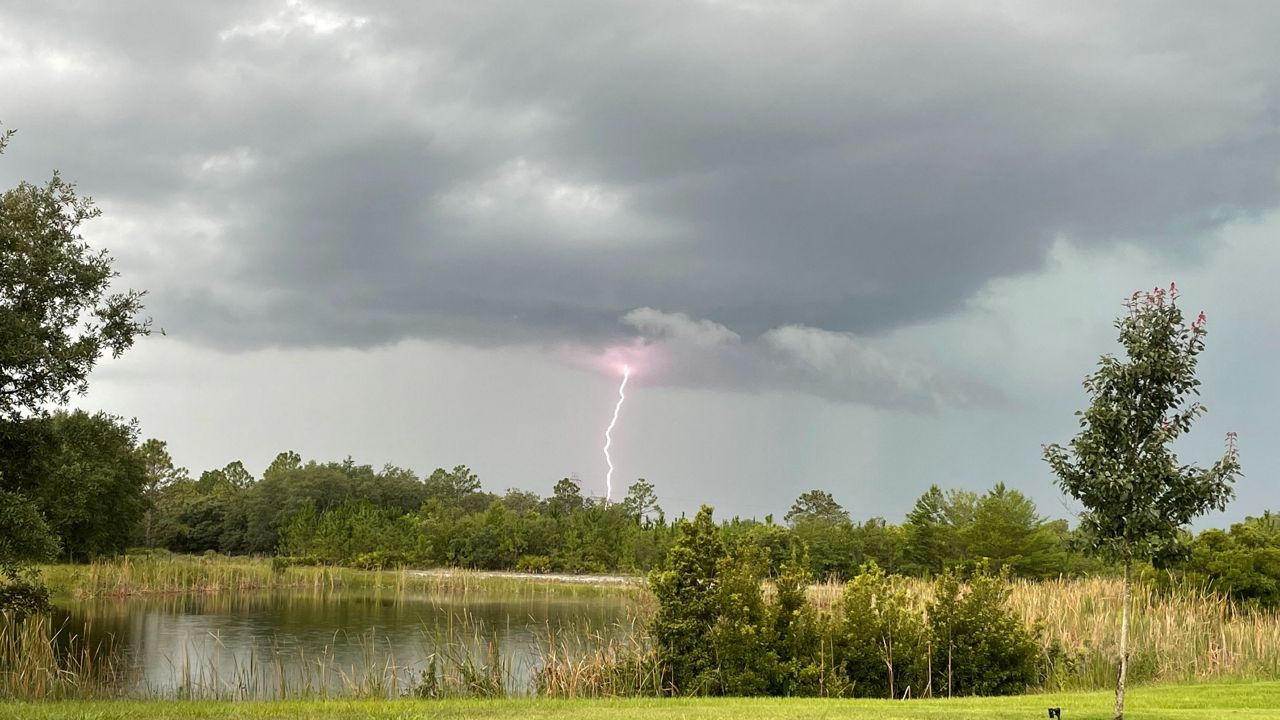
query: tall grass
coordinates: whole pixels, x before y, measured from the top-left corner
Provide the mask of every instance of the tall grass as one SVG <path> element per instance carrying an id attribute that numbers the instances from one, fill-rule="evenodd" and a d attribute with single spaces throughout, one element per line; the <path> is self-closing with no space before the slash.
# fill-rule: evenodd
<path id="1" fill-rule="evenodd" d="M 1150 585 L 1135 584 L 1131 601 L 1130 652 L 1130 682 L 1178 682 L 1223 679 L 1280 679 L 1280 613 L 1234 603 L 1225 595 L 1202 586 L 1186 585 L 1165 592 Z M 1030 627 L 1039 628 L 1041 649 L 1053 672 L 1044 689 L 1104 689 L 1114 684 L 1121 613 L 1122 582 L 1119 578 L 1095 577 L 1041 581 L 1013 580 L 1010 584 L 1010 608 Z M 808 597 L 820 609 L 836 612 L 843 592 L 842 583 L 825 583 L 811 586 Z M 926 580 L 907 580 L 908 591 L 923 603 L 932 589 Z"/>
<path id="2" fill-rule="evenodd" d="M 262 639 L 247 653 L 219 647 L 219 639 L 196 641 L 170 659 L 180 679 L 177 690 L 143 687 L 130 663 L 107 645 L 96 645 L 38 615 L 24 622 L 0 621 L 0 698 L 100 697 L 113 695 L 252 698 L 281 697 L 497 696 L 531 694 L 561 697 L 598 697 L 663 694 L 663 675 L 644 628 L 655 601 L 640 585 L 599 587 L 461 572 L 422 573 L 406 570 L 364 571 L 317 567 L 273 568 L 267 560 L 156 557 L 143 559 L 126 558 L 79 567 L 59 578 L 60 565 L 49 573 L 62 590 L 81 597 L 200 592 L 235 599 L 239 590 L 273 588 L 329 594 L 335 589 L 374 589 L 397 600 L 407 595 L 437 597 L 452 608 L 473 598 L 558 598 L 568 594 L 622 594 L 632 610 L 625 625 L 591 629 L 585 622 L 567 630 L 549 624 L 537 631 L 535 647 L 516 656 L 503 656 L 495 630 L 467 613 L 449 609 L 421 629 L 425 651 L 410 661 L 397 657 L 388 643 L 371 632 L 350 637 L 339 633 L 323 648 L 281 648 L 273 638 Z M 1195 585 L 1164 592 L 1141 584 L 1133 588 L 1130 671 L 1133 682 L 1177 682 L 1234 679 L 1280 679 L 1280 613 L 1239 606 L 1220 593 Z M 1041 689 L 1103 689 L 1114 683 L 1122 585 L 1117 578 L 1090 578 L 1038 582 L 1012 581 L 1009 606 L 1029 626 L 1037 628 L 1048 672 Z M 843 585 L 828 583 L 810 587 L 809 598 L 821 611 L 838 617 Z M 932 590 L 929 582 L 912 580 L 906 586 L 921 604 Z"/>
<path id="3" fill-rule="evenodd" d="M 19 621 L 0 614 L 0 700 L 40 700 L 114 698 L 181 699 L 304 699 L 422 697 L 426 698 L 539 696 L 556 697 L 593 697 L 658 694 L 660 677 L 657 663 L 638 628 L 643 624 L 637 617 L 607 629 L 578 628 L 568 632 L 548 624 L 540 629 L 530 655 L 522 664 L 515 655 L 501 653 L 496 630 L 465 611 L 450 612 L 419 628 L 424 649 L 412 662 L 399 658 L 388 640 L 371 630 L 355 635 L 335 631 L 331 641 L 320 648 L 284 647 L 275 636 L 257 640 L 247 647 L 228 648 L 214 635 L 190 637 L 180 651 L 164 658 L 172 681 L 159 686 L 150 684 L 131 658 L 119 656 L 111 643 L 93 644 L 38 614 Z"/>
<path id="4" fill-rule="evenodd" d="M 1145 584 L 1133 587 L 1130 634 L 1130 682 L 1172 682 L 1220 679 L 1280 679 L 1280 614 L 1254 607 L 1242 607 L 1220 593 L 1202 587 L 1184 586 L 1171 591 L 1159 591 Z M 1064 652 L 1066 661 L 1061 677 L 1064 688 L 1104 688 L 1114 683 L 1122 600 L 1122 581 L 1110 577 L 1039 582 L 1016 581 L 1012 584 L 1010 604 L 1026 623 L 1040 627 L 1046 650 L 1055 642 Z"/>
<path id="5" fill-rule="evenodd" d="M 73 698 L 88 699 L 114 696 L 121 677 L 110 648 L 93 644 L 87 639 L 88 633 L 76 634 L 64 626 L 54 627 L 52 620 L 45 615 L 34 615 L 18 622 L 6 614 L 0 614 L 0 699 L 40 700 Z"/>
<path id="6" fill-rule="evenodd" d="M 540 696 L 570 698 L 661 696 L 667 692 L 661 665 L 644 630 L 645 613 L 631 613 L 623 627 L 614 627 L 607 633 L 589 628 L 576 628 L 570 632 L 548 630 L 541 640 L 538 650 L 538 665 L 533 680 L 533 692 Z"/>
<path id="7" fill-rule="evenodd" d="M 499 595 L 509 597 L 549 595 L 587 596 L 641 591 L 643 584 L 640 580 L 595 582 L 589 577 L 529 576 L 461 570 L 418 571 L 405 568 L 370 570 L 325 566 L 283 566 L 267 558 L 149 554 L 97 560 L 85 565 L 47 565 L 42 570 L 53 592 L 80 598 L 189 593 L 217 594 L 270 589 L 383 589 L 437 596 L 464 597 L 475 595 Z"/>
<path id="8" fill-rule="evenodd" d="M 324 567 L 288 568 L 283 572 L 275 572 L 270 561 L 263 559 L 214 556 L 143 555 L 93 561 L 85 565 L 56 565 L 43 567 L 43 573 L 53 592 L 80 597 L 127 596 L 145 594 L 198 593 L 225 593 L 286 587 L 333 586 L 338 581 L 333 571 Z"/>

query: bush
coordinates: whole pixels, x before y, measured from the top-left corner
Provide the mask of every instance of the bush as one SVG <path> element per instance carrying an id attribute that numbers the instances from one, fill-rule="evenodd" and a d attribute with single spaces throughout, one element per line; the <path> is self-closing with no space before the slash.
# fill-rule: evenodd
<path id="1" fill-rule="evenodd" d="M 9 581 L 0 581 L 0 613 L 12 614 L 15 619 L 21 619 L 33 614 L 45 612 L 51 609 L 50 594 L 48 588 L 32 573 L 27 576 L 21 576 Z M 0 623 L 5 620 L 0 617 Z"/>
<path id="2" fill-rule="evenodd" d="M 875 562 L 868 562 L 846 587 L 842 603 L 844 617 L 839 638 L 839 655 L 855 695 L 862 697 L 899 697 L 924 694 L 928 685 L 928 634 L 921 610 L 904 589 L 902 577 L 888 576 Z"/>
<path id="3" fill-rule="evenodd" d="M 283 573 L 287 568 L 297 566 L 317 566 L 322 564 L 320 560 L 313 556 L 296 556 L 278 555 L 271 558 L 272 572 L 279 574 Z"/>
<path id="4" fill-rule="evenodd" d="M 175 554 L 167 548 L 157 547 L 149 547 L 139 546 L 137 547 L 131 547 L 126 549 L 123 554 L 130 557 L 155 558 L 170 558 Z"/>
<path id="5" fill-rule="evenodd" d="M 933 654 L 933 686 L 935 694 L 956 695 L 1004 695 L 1024 692 L 1037 678 L 1038 645 L 1036 638 L 1010 610 L 1007 603 L 1009 591 L 1006 576 L 991 576 L 984 567 L 980 567 L 966 587 L 953 571 L 946 572 L 935 582 L 933 598 L 929 606 Z"/>
<path id="6" fill-rule="evenodd" d="M 377 550 L 376 551 L 360 554 L 353 559 L 351 565 L 359 569 L 372 570 L 378 570 L 388 567 L 394 567 L 408 564 L 408 558 L 402 554 L 393 551 Z"/>
<path id="7" fill-rule="evenodd" d="M 1249 517 L 1244 522 L 1232 525 L 1228 533 L 1218 529 L 1205 530 L 1190 544 L 1189 551 L 1181 562 L 1172 563 L 1182 570 L 1182 580 L 1193 585 L 1208 585 L 1216 590 L 1230 594 L 1232 598 L 1270 608 L 1280 607 L 1280 518 L 1268 512 L 1259 517 Z M 1157 575 L 1158 581 L 1166 587 L 1174 583 L 1175 576 L 1168 574 Z"/>
<path id="8" fill-rule="evenodd" d="M 550 557 L 543 555 L 521 555 L 518 559 L 515 568 L 516 572 L 536 574 L 545 574 L 550 572 L 552 568 L 552 563 Z"/>
<path id="9" fill-rule="evenodd" d="M 776 597 L 770 612 L 774 649 L 778 662 L 772 694 L 784 696 L 843 696 L 850 691 L 848 680 L 839 670 L 834 656 L 832 621 L 816 612 L 807 600 L 807 588 L 811 581 L 806 558 L 793 556 L 791 561 L 781 565 L 780 573 L 775 582 Z"/>
<path id="10" fill-rule="evenodd" d="M 709 637 L 715 659 L 715 681 L 718 687 L 708 689 L 724 695 L 743 696 L 770 694 L 778 671 L 778 660 L 773 648 L 774 642 L 761 587 L 768 563 L 764 550 L 750 541 L 741 544 L 733 554 L 722 557 L 717 563 L 716 616 Z"/>
<path id="11" fill-rule="evenodd" d="M 677 538 L 669 551 L 664 568 L 651 574 L 650 584 L 658 603 L 658 609 L 650 625 L 650 634 L 668 686 L 676 693 L 707 693 L 716 686 L 714 675 L 716 661 L 708 635 L 717 618 L 719 597 L 718 565 L 725 552 L 710 507 L 703 507 L 692 521 L 681 521 L 677 526 Z"/>

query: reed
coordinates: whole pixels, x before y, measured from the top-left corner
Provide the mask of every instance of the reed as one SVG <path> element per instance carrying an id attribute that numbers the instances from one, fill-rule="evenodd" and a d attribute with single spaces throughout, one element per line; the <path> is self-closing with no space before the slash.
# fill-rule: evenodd
<path id="1" fill-rule="evenodd" d="M 1225 679 L 1280 679 L 1280 613 L 1238 605 L 1224 595 L 1204 587 L 1184 586 L 1171 591 L 1160 591 L 1146 584 L 1133 587 L 1130 630 L 1131 656 L 1130 674 L 1139 682 L 1174 682 Z M 1121 614 L 1122 582 L 1111 577 L 1036 582 L 1014 581 L 1009 603 L 1028 625 L 1039 626 L 1047 653 L 1056 645 L 1063 651 L 1062 688 L 1103 688 L 1113 683 Z"/>
<path id="2" fill-rule="evenodd" d="M 65 699 L 90 699 L 114 696 L 121 677 L 110 648 L 92 644 L 82 635 L 71 633 L 65 625 L 56 627 L 48 616 L 35 615 L 20 621 L 0 613 L 0 699 L 42 700 Z"/>
<path id="3" fill-rule="evenodd" d="M 666 695 L 670 688 L 665 684 L 662 666 L 646 634 L 647 612 L 639 609 L 607 632 L 590 628 L 576 628 L 571 632 L 562 632 L 549 628 L 541 638 L 538 650 L 539 663 L 533 678 L 533 693 L 539 696 L 561 698 L 650 697 Z"/>
<path id="4" fill-rule="evenodd" d="M 660 675 L 655 657 L 646 647 L 639 617 L 606 630 L 583 627 L 568 632 L 547 624 L 538 631 L 530 658 L 522 663 L 500 651 L 496 630 L 464 610 L 441 613 L 436 621 L 420 626 L 423 649 L 411 662 L 399 657 L 388 642 L 373 630 L 353 635 L 337 631 L 322 648 L 286 647 L 275 637 L 261 638 L 248 647 L 228 648 L 217 635 L 189 637 L 180 651 L 165 657 L 173 682 L 154 687 L 108 643 L 95 645 L 54 625 L 47 616 L 35 615 L 20 621 L 0 615 L 0 700 L 30 701 L 113 698 L 199 700 L 422 698 L 498 698 L 536 695 L 567 698 L 657 694 Z"/>
<path id="5" fill-rule="evenodd" d="M 1132 682 L 1179 682 L 1224 679 L 1280 679 L 1280 613 L 1232 602 L 1227 596 L 1203 586 L 1183 585 L 1167 591 L 1140 582 L 1133 587 L 1130 631 L 1131 661 L 1130 670 Z M 1121 612 L 1122 580 L 1108 576 L 1039 581 L 1011 580 L 1009 606 L 1030 627 L 1039 627 L 1042 651 L 1053 672 L 1044 689 L 1104 689 L 1114 683 Z M 809 598 L 817 608 L 837 613 L 844 585 L 830 582 L 810 586 Z M 931 583 L 913 579 L 904 581 L 909 592 L 922 602 L 930 596 Z"/>
<path id="6" fill-rule="evenodd" d="M 290 593 L 372 588 L 397 600 L 407 595 L 437 599 L 450 608 L 486 597 L 550 599 L 579 594 L 625 594 L 633 611 L 624 625 L 605 627 L 539 628 L 533 651 L 509 658 L 500 651 L 495 631 L 463 610 L 435 614 L 443 619 L 421 628 L 425 651 L 406 661 L 372 633 L 350 636 L 338 632 L 325 648 L 284 649 L 267 637 L 248 654 L 220 648 L 217 638 L 196 640 L 170 660 L 181 680 L 178 690 L 143 687 L 109 645 L 97 646 L 42 617 L 0 622 L 0 698 L 32 699 L 113 697 L 269 698 L 364 697 L 491 697 L 533 695 L 571 698 L 662 695 L 667 689 L 645 630 L 655 600 L 642 586 L 573 584 L 556 580 L 501 577 L 462 571 L 424 573 L 406 569 L 366 571 L 318 567 L 273 568 L 267 560 L 228 558 L 120 558 L 49 573 L 62 590 L 84 597 L 165 593 L 207 593 L 212 602 L 253 602 L 252 589 L 287 589 Z M 1132 595 L 1131 676 L 1134 682 L 1154 683 L 1280 679 L 1280 613 L 1237 604 L 1206 587 L 1184 586 L 1165 591 L 1138 583 Z M 1011 582 L 1009 605 L 1028 626 L 1037 628 L 1047 669 L 1041 690 L 1107 689 L 1114 681 L 1122 585 L 1117 578 L 1093 578 Z M 825 582 L 809 587 L 811 602 L 830 617 L 838 617 L 844 586 Z M 932 593 L 929 581 L 906 580 L 906 587 L 922 605 Z"/>
<path id="7" fill-rule="evenodd" d="M 591 596 L 621 592 L 639 594 L 644 590 L 641 578 L 518 575 L 513 573 L 492 573 L 464 570 L 414 570 L 406 568 L 371 570 L 309 565 L 283 566 L 267 558 L 235 557 L 216 555 L 197 556 L 158 554 L 145 554 L 96 560 L 84 565 L 50 565 L 43 568 L 45 578 L 54 593 L 80 598 L 192 593 L 219 594 L 281 589 L 379 589 L 458 598 L 499 595 L 508 597 L 555 596 Z"/>

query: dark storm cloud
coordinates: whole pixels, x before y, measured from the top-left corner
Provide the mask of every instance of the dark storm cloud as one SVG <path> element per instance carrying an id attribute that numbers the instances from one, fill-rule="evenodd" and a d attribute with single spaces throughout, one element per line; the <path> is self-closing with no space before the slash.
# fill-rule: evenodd
<path id="1" fill-rule="evenodd" d="M 57 165 L 106 203 L 206 216 L 219 230 L 198 240 L 153 227 L 154 242 L 212 246 L 221 261 L 195 266 L 137 265 L 133 277 L 153 288 L 152 310 L 171 331 L 227 347 L 284 345 L 365 346 L 418 335 L 489 344 L 547 340 L 606 341 L 628 331 L 617 320 L 636 308 L 657 307 L 715 320 L 758 344 L 785 327 L 868 336 L 950 311 L 989 279 L 1037 269 L 1058 237 L 1083 245 L 1127 242 L 1197 254 L 1222 223 L 1271 209 L 1280 201 L 1280 49 L 1275 5 L 1049 4 L 971 10 L 955 4 L 546 3 L 474 4 L 219 3 L 122 6 L 31 4 L 0 9 L 0 68 L 11 77 L 0 120 L 23 131 L 0 172 L 36 176 Z"/>

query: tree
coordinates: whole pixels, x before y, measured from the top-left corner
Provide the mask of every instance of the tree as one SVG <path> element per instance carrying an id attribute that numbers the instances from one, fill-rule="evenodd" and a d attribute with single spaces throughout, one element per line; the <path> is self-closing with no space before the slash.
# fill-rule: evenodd
<path id="1" fill-rule="evenodd" d="M 131 290 L 120 293 L 110 292 L 111 281 L 118 276 L 106 251 L 92 251 L 79 233 L 80 224 L 100 214 L 89 198 L 78 196 L 74 187 L 55 173 L 43 186 L 24 182 L 0 195 L 0 416 L 6 439 L 23 434 L 20 421 L 41 414 L 49 403 L 65 403 L 73 393 L 84 393 L 91 370 L 105 351 L 118 356 L 149 329 L 149 321 L 136 319 L 142 308 L 143 293 Z M 28 564 L 45 559 L 56 541 L 36 502 L 12 486 L 13 456 L 0 453 L 0 529 L 23 528 L 34 535 L 0 549 L 0 564 L 11 583 L 21 574 L 26 585 L 38 591 L 41 587 Z M 22 601 L 7 588 L 0 595 L 0 606 Z M 14 131 L 0 131 L 0 154 L 5 149 Z"/>
<path id="2" fill-rule="evenodd" d="M 187 469 L 175 467 L 172 458 L 167 450 L 167 442 L 152 438 L 145 441 L 137 450 L 143 465 L 145 481 L 143 492 L 146 503 L 142 532 L 143 543 L 145 547 L 154 547 L 154 529 L 156 508 L 164 489 L 176 482 L 187 477 Z"/>
<path id="3" fill-rule="evenodd" d="M 830 523 L 849 523 L 849 515 L 829 492 L 818 490 L 810 490 L 800 495 L 793 504 L 788 512 L 784 517 L 790 523 L 794 524 L 806 521 L 822 521 Z"/>
<path id="4" fill-rule="evenodd" d="M 0 587 L 0 610 L 11 610 L 23 615 L 48 609 L 50 595 L 28 563 L 51 560 L 59 550 L 57 539 L 37 506 L 23 495 L 0 490 L 0 555 L 0 577 L 4 582 Z"/>
<path id="5" fill-rule="evenodd" d="M 253 475 L 244 467 L 241 461 L 237 460 L 230 463 L 219 472 L 224 480 L 235 490 L 242 490 L 247 488 L 255 482 Z"/>
<path id="6" fill-rule="evenodd" d="M 637 522 L 649 522 L 650 514 L 661 517 L 662 511 L 658 504 L 658 498 L 653 485 L 641 477 L 627 489 L 627 493 L 621 504 L 626 513 L 635 518 Z"/>
<path id="7" fill-rule="evenodd" d="M 855 693 L 862 697 L 901 697 L 909 687 L 919 695 L 928 682 L 928 660 L 925 646 L 926 632 L 923 616 L 907 590 L 901 577 L 888 576 L 873 561 L 862 566 L 860 573 L 845 587 L 842 600 L 843 610 L 841 633 L 842 659 Z"/>
<path id="8" fill-rule="evenodd" d="M 427 499 L 437 499 L 447 507 L 457 507 L 473 496 L 480 494 L 481 485 L 478 476 L 464 465 L 459 465 L 448 471 L 438 467 L 424 482 Z M 472 512 L 482 510 L 489 504 L 485 501 L 484 505 L 468 507 Z"/>
<path id="9" fill-rule="evenodd" d="M 143 459 L 137 452 L 137 428 L 133 423 L 102 413 L 92 415 L 80 410 L 70 413 L 62 411 L 16 423 L 0 439 L 0 457 L 4 465 L 3 489 L 23 495 L 34 502 L 60 542 L 64 556 L 80 560 L 125 549 L 145 510 L 143 491 L 146 481 Z"/>
<path id="10" fill-rule="evenodd" d="M 548 504 L 553 513 L 561 515 L 568 515 L 582 510 L 585 506 L 585 500 L 581 493 L 581 486 L 576 478 L 562 478 L 553 486 L 553 496 L 549 499 Z"/>
<path id="11" fill-rule="evenodd" d="M 507 508 L 520 515 L 536 514 L 542 509 L 543 499 L 535 492 L 510 487 L 500 500 Z"/>
<path id="12" fill-rule="evenodd" d="M 806 551 L 808 556 L 809 570 L 816 576 L 825 580 L 833 578 L 848 578 L 856 574 L 857 566 L 855 556 L 853 525 L 847 521 L 835 521 L 819 518 L 808 519 L 798 518 L 793 521 L 792 535 Z"/>
<path id="13" fill-rule="evenodd" d="M 997 571 L 1006 567 L 1011 573 L 1020 577 L 1039 579 L 1062 573 L 1065 559 L 1055 528 L 1037 514 L 1035 504 L 1019 491 L 1007 488 L 1003 483 L 998 483 L 993 489 L 979 498 L 971 521 L 961 534 L 971 557 L 988 559 Z"/>
<path id="14" fill-rule="evenodd" d="M 1198 400 L 1200 382 L 1196 377 L 1198 357 L 1204 348 L 1205 314 L 1188 324 L 1177 304 L 1176 285 L 1169 288 L 1135 293 L 1126 303 L 1127 312 L 1115 322 L 1126 358 L 1105 355 L 1098 361 L 1098 369 L 1082 383 L 1091 402 L 1086 410 L 1079 412 L 1081 429 L 1066 449 L 1056 444 L 1044 446 L 1044 457 L 1056 475 L 1059 487 L 1084 505 L 1079 525 L 1090 551 L 1123 562 L 1124 584 L 1119 666 L 1115 702 L 1115 718 L 1122 719 L 1128 663 L 1128 635 L 1131 570 L 1135 561 L 1149 559 L 1173 546 L 1189 521 L 1212 508 L 1223 509 L 1233 493 L 1232 484 L 1241 471 L 1233 433 L 1228 435 L 1226 453 L 1209 468 L 1180 464 L 1171 446 L 1206 409 Z"/>
<path id="15" fill-rule="evenodd" d="M 908 515 L 903 527 L 906 538 L 908 558 L 912 561 L 915 571 L 930 574 L 937 574 L 948 568 L 964 562 L 968 556 L 962 537 L 966 527 L 972 521 L 978 497 L 969 491 L 952 490 L 945 493 L 936 485 L 932 485 L 917 501 Z"/>
<path id="16" fill-rule="evenodd" d="M 232 479 L 240 475 L 235 469 L 239 462 L 230 464 L 222 470 L 205 471 L 197 485 L 209 482 L 208 489 L 203 490 L 215 501 L 219 498 L 235 497 L 243 509 L 243 536 L 241 550 L 252 553 L 269 553 L 276 551 L 279 541 L 279 529 L 296 513 L 311 502 L 321 512 L 353 499 L 352 480 L 341 463 L 319 464 L 311 461 L 305 465 L 280 467 L 243 491 L 237 491 Z"/>
<path id="17" fill-rule="evenodd" d="M 761 586 L 768 564 L 764 551 L 748 539 L 736 547 L 733 552 L 720 558 L 717 564 L 717 599 L 716 616 L 708 637 L 715 659 L 714 677 L 720 694 L 735 696 L 767 695 L 778 680 L 779 670 L 775 639 L 770 631 L 775 624 L 764 598 Z"/>
<path id="18" fill-rule="evenodd" d="M 1280 607 L 1280 517 L 1265 510 L 1261 517 L 1247 517 L 1244 522 L 1233 524 L 1228 532 L 1218 529 L 1208 529 L 1199 534 L 1191 545 L 1189 555 L 1181 563 L 1188 580 L 1199 586 L 1208 585 L 1241 601 L 1256 603 L 1269 608 Z"/>
<path id="19" fill-rule="evenodd" d="M 1035 679 L 1039 649 L 1035 637 L 1008 605 L 1010 589 L 1005 575 L 995 576 L 988 574 L 986 564 L 980 562 L 968 586 L 964 587 L 954 571 L 945 571 L 934 583 L 933 597 L 927 608 L 934 659 L 931 663 L 934 675 L 933 687 L 947 695 L 1002 695 L 1023 693 Z"/>
<path id="20" fill-rule="evenodd" d="M 384 508 L 396 508 L 403 512 L 409 512 L 418 509 L 426 498 L 426 489 L 424 483 L 411 470 L 386 463 L 380 472 L 373 473 L 367 465 L 362 467 L 367 471 L 360 474 L 355 485 L 355 495 L 369 501 L 376 506 Z"/>
<path id="21" fill-rule="evenodd" d="M 712 519 L 712 509 L 704 505 L 692 521 L 681 521 L 677 526 L 677 538 L 669 551 L 663 568 L 651 574 L 650 584 L 659 607 L 651 622 L 650 629 L 658 659 L 675 691 L 685 693 L 707 689 L 716 663 L 709 635 L 718 615 L 719 593 L 719 563 L 725 552 L 718 530 Z"/>
<path id="22" fill-rule="evenodd" d="M 897 573 L 902 563 L 905 546 L 904 534 L 901 527 L 888 524 L 883 518 L 874 517 L 852 527 L 850 534 L 855 560 L 859 565 L 871 560 L 890 573 Z"/>
<path id="23" fill-rule="evenodd" d="M 301 456 L 296 451 L 285 451 L 278 454 L 263 474 L 263 479 L 266 480 L 278 474 L 291 472 L 301 469 L 303 464 Z"/>
<path id="24" fill-rule="evenodd" d="M 48 403 L 66 403 L 72 394 L 86 392 L 88 375 L 104 352 L 110 351 L 115 358 L 132 345 L 136 337 L 148 333 L 149 321 L 135 319 L 142 308 L 142 292 L 110 293 L 111 281 L 118 276 L 106 251 L 93 251 L 78 232 L 80 224 L 101 214 L 88 197 L 78 197 L 74 187 L 55 173 L 44 186 L 24 182 L 0 195 L 0 417 L 15 420 L 33 413 Z M 0 153 L 12 135 L 12 130 L 0 134 Z"/>
<path id="25" fill-rule="evenodd" d="M 834 660 L 833 619 L 816 611 L 808 601 L 807 591 L 813 577 L 807 572 L 805 559 L 800 554 L 794 554 L 780 569 L 775 581 L 775 599 L 770 611 L 773 652 L 778 665 L 771 694 L 785 696 L 816 695 L 838 695 L 847 691 L 847 686 Z"/>

